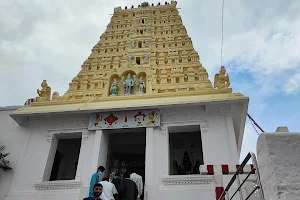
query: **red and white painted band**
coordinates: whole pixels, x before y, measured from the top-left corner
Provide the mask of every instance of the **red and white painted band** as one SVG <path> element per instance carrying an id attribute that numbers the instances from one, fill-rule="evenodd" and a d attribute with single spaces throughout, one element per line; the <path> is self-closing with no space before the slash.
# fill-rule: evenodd
<path id="1" fill-rule="evenodd" d="M 205 175 L 212 175 L 216 173 L 227 174 L 234 174 L 240 166 L 241 165 L 229 165 L 226 164 L 222 165 L 201 165 L 200 168 L 200 174 Z M 244 166 L 242 171 L 241 174 L 248 173 L 254 168 L 253 164 L 248 164 Z"/>

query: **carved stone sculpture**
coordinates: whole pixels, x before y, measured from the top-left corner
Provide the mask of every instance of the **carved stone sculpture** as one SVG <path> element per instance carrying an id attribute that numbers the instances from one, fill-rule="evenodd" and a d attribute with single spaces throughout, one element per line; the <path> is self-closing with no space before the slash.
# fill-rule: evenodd
<path id="1" fill-rule="evenodd" d="M 135 46 L 135 41 L 131 41 L 131 47 L 134 48 Z"/>
<path id="2" fill-rule="evenodd" d="M 191 172 L 191 170 L 192 164 L 188 155 L 188 152 L 186 151 L 185 150 L 182 164 L 182 169 L 185 175 L 186 174 L 190 174 Z"/>
<path id="3" fill-rule="evenodd" d="M 127 58 L 127 59 L 130 63 L 133 59 L 133 56 L 131 55 L 130 54 Z"/>
<path id="4" fill-rule="evenodd" d="M 145 87 L 145 83 L 142 76 L 141 76 L 138 82 L 137 81 L 138 90 L 137 95 L 139 95 L 144 94 Z"/>
<path id="5" fill-rule="evenodd" d="M 143 54 L 143 57 L 144 61 L 148 61 L 149 57 L 146 53 L 144 56 Z"/>
<path id="6" fill-rule="evenodd" d="M 41 89 L 37 89 L 37 93 L 39 96 L 38 98 L 37 96 L 37 101 L 48 101 L 50 100 L 51 92 L 51 87 L 49 87 L 46 80 L 43 80 L 43 82 L 41 84 L 42 89 L 40 90 Z"/>
<path id="7" fill-rule="evenodd" d="M 122 77 L 121 84 L 125 85 L 124 86 L 124 95 L 127 96 L 132 94 L 132 92 L 135 82 L 136 82 L 135 77 L 134 75 L 132 80 L 131 75 L 130 73 L 129 73 L 126 80 L 124 80 L 124 77 Z"/>
<path id="8" fill-rule="evenodd" d="M 65 98 L 62 96 L 60 96 L 58 92 L 53 92 L 52 96 L 52 100 L 62 100 Z"/>
<path id="9" fill-rule="evenodd" d="M 144 44 L 146 48 L 147 47 L 149 46 L 149 40 L 144 40 Z"/>
<path id="10" fill-rule="evenodd" d="M 116 79 L 114 77 L 114 80 L 112 84 L 110 89 L 111 95 L 109 96 L 117 96 L 118 89 L 119 87 Z"/>
<path id="11" fill-rule="evenodd" d="M 220 69 L 219 73 L 215 75 L 214 80 L 214 87 L 215 89 L 219 89 L 228 88 L 230 85 L 230 80 L 228 74 L 226 74 L 226 70 L 224 66 L 223 65 Z"/>

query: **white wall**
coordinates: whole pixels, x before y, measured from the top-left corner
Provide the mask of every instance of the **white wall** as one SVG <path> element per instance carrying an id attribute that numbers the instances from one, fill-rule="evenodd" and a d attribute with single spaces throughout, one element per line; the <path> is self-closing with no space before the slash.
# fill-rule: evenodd
<path id="1" fill-rule="evenodd" d="M 29 199 L 39 199 L 38 197 L 41 192 L 35 188 L 34 183 L 42 180 L 51 143 L 51 133 L 65 132 L 69 133 L 87 130 L 88 122 L 89 119 L 87 114 L 77 116 L 71 115 L 59 115 L 47 117 L 31 117 L 25 126 L 19 127 L 8 114 L 12 111 L 0 111 L 0 133 L 2 141 L 7 147 L 6 151 L 12 154 L 7 158 L 10 160 L 11 164 L 14 169 L 13 172 L 6 173 L 1 176 L 0 185 L 0 200 Z M 93 147 L 94 133 L 92 132 L 86 136 L 83 143 L 81 155 L 81 164 L 78 165 L 76 178 L 82 182 L 81 187 L 89 188 L 90 176 L 91 178 L 90 168 L 90 164 L 92 160 L 92 151 Z M 58 199 L 69 195 L 70 199 L 79 199 L 80 188 L 74 189 L 66 189 L 62 195 L 61 190 L 56 189 L 43 191 L 44 195 L 48 193 L 49 199 Z"/>
<path id="2" fill-rule="evenodd" d="M 6 146 L 6 152 L 11 154 L 6 158 L 10 161 L 10 165 L 13 169 L 13 171 L 4 173 L 5 172 L 0 171 L 0 200 L 2 200 L 7 193 L 10 187 L 11 181 L 14 176 L 16 171 L 20 167 L 17 165 L 23 158 L 24 151 L 26 147 L 30 133 L 28 129 L 21 129 L 13 119 L 8 115 L 15 110 L 0 110 L 0 137 L 1 141 L 0 143 Z"/>
<path id="3" fill-rule="evenodd" d="M 102 133 L 96 136 L 95 131 L 87 132 L 89 114 L 74 115 L 70 114 L 55 115 L 44 117 L 38 116 L 29 118 L 26 126 L 20 127 L 8 116 L 9 111 L 0 111 L 1 136 L 7 147 L 7 151 L 12 154 L 9 158 L 14 169 L 13 172 L 2 175 L 0 182 L 0 192 L 2 200 L 4 194 L 9 194 L 3 200 L 28 199 L 40 199 L 39 194 L 48 194 L 49 199 L 61 199 L 62 195 L 66 195 L 65 199 L 75 199 L 84 197 L 88 190 L 91 174 L 99 160 L 105 162 L 106 157 L 97 158 L 101 149 L 108 145 L 108 137 L 102 137 Z M 147 200 L 164 199 L 173 195 L 176 200 L 186 195 L 191 195 L 191 198 L 198 198 L 201 194 L 209 200 L 214 196 L 214 189 L 212 183 L 203 181 L 203 177 L 198 178 L 198 183 L 194 185 L 188 185 L 185 179 L 176 181 L 175 185 L 168 185 L 164 182 L 169 170 L 168 139 L 167 127 L 177 125 L 199 125 L 201 130 L 204 158 L 204 164 L 236 164 L 238 161 L 236 143 L 232 126 L 232 119 L 229 111 L 221 114 L 216 110 L 202 106 L 196 106 L 190 107 L 178 106 L 161 109 L 161 121 L 163 125 L 162 129 L 159 127 L 154 128 L 147 132 L 147 138 L 146 155 L 150 155 L 148 162 L 152 167 L 148 167 L 146 174 L 148 182 L 145 187 L 147 191 Z M 72 189 L 61 190 L 54 188 L 53 190 L 37 191 L 33 183 L 42 181 L 51 144 L 51 134 L 58 133 L 69 133 L 82 131 L 84 135 L 82 142 L 81 150 L 78 167 L 76 175 L 76 179 L 82 182 L 81 187 Z M 98 139 L 100 139 L 100 145 L 94 146 Z"/>
<path id="4" fill-rule="evenodd" d="M 260 174 L 260 178 L 262 186 L 265 199 L 276 200 L 298 200 L 300 195 L 300 156 L 299 158 L 300 150 L 300 132 L 291 132 L 276 130 L 281 132 L 269 133 L 262 133 L 259 137 L 257 143 L 257 155 Z"/>
<path id="5" fill-rule="evenodd" d="M 147 143 L 146 147 L 149 152 L 151 147 L 153 148 L 154 156 L 154 161 L 153 168 L 148 176 L 150 176 L 151 183 L 146 183 L 145 188 L 147 197 L 147 200 L 166 199 L 184 199 L 188 197 L 192 199 L 199 199 L 210 200 L 215 199 L 215 189 L 211 177 L 200 175 L 195 176 L 197 180 L 192 180 L 196 183 L 191 184 L 189 177 L 169 176 L 169 146 L 168 127 L 173 126 L 198 125 L 200 126 L 202 139 L 204 163 L 207 164 L 238 164 L 238 155 L 235 137 L 230 110 L 229 108 L 221 113 L 216 109 L 208 109 L 203 106 L 182 106 L 161 109 L 161 122 L 164 127 L 162 128 L 158 127 L 153 129 L 154 138 L 152 143 Z M 172 184 L 171 185 L 165 184 L 166 179 L 171 180 Z M 202 181 L 203 178 L 208 180 Z M 218 107 L 218 105 L 213 106 Z"/>

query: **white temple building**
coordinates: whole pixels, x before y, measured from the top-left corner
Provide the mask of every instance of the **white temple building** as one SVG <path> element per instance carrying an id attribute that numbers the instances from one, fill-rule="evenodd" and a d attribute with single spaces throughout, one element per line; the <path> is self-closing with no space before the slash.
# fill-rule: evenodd
<path id="1" fill-rule="evenodd" d="M 218 182 L 210 172 L 212 166 L 223 166 L 222 171 L 232 172 L 236 170 L 241 149 L 248 106 L 249 98 L 239 93 L 232 93 L 229 78 L 223 66 L 215 75 L 213 85 L 209 79 L 206 70 L 202 65 L 177 11 L 176 2 L 172 1 L 170 4 L 153 6 L 143 2 L 138 8 L 124 9 L 116 8 L 106 31 L 101 35 L 100 40 L 93 48 L 90 56 L 83 64 L 80 73 L 70 82 L 68 91 L 61 97 L 56 91 L 52 95 L 51 88 L 45 79 L 42 84 L 42 89 L 37 91 L 39 96 L 29 106 L 0 108 L 0 136 L 10 154 L 9 158 L 13 171 L 0 174 L 0 200 L 54 200 L 61 199 L 78 200 L 88 196 L 89 185 L 91 176 L 101 164 L 107 168 L 102 178 L 116 172 L 123 173 L 128 169 L 142 176 L 144 180 L 144 200 L 183 199 L 192 199 L 211 200 L 216 199 Z M 226 183 L 230 177 L 221 180 Z M 207 169 L 202 172 L 198 169 Z"/>

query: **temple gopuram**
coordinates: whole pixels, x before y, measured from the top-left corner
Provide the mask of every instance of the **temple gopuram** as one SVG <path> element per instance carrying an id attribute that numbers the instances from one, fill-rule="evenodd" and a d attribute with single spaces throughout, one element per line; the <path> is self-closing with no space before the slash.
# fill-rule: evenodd
<path id="1" fill-rule="evenodd" d="M 249 98 L 239 93 L 233 93 L 230 87 L 230 79 L 223 65 L 210 80 L 208 74 L 196 51 L 179 14 L 176 1 L 172 1 L 156 5 L 144 2 L 137 7 L 116 8 L 105 31 L 92 49 L 90 55 L 82 64 L 78 74 L 70 82 L 64 94 L 58 94 L 47 80 L 41 80 L 41 87 L 37 86 L 37 97 L 28 100 L 25 106 L 7 111 L 10 115 L 1 121 L 6 124 L 1 132 L 14 139 L 13 145 L 16 149 L 13 153 L 13 175 L 5 177 L 6 182 L 4 200 L 37 200 L 41 199 L 55 200 L 60 199 L 81 200 L 88 195 L 90 180 L 100 164 L 106 168 L 99 181 L 106 177 L 113 180 L 118 173 L 121 177 L 126 172 L 135 173 L 143 177 L 143 189 L 139 198 L 147 200 L 170 199 L 193 199 L 214 200 L 219 194 L 218 185 L 231 179 L 217 179 L 213 174 L 199 169 L 212 169 L 208 166 L 227 166 L 229 174 L 235 170 L 239 160 L 248 106 Z M 243 192 L 248 191 L 247 186 Z M 251 182 L 248 187 L 252 188 Z"/>

